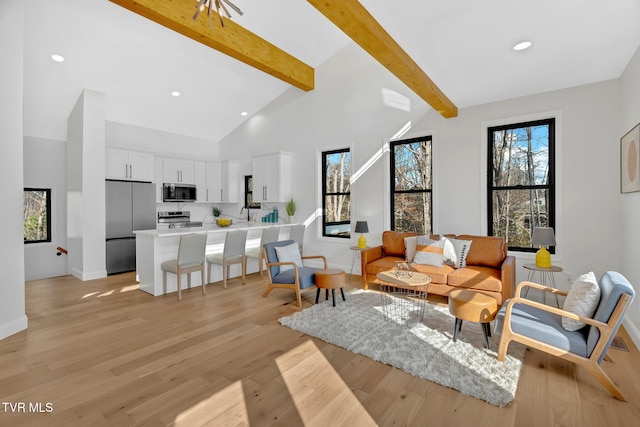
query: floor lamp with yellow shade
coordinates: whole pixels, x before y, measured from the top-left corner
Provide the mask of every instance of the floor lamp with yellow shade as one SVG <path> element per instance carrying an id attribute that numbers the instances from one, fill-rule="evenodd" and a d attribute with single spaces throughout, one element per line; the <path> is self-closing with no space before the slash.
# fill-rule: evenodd
<path id="1" fill-rule="evenodd" d="M 531 241 L 533 246 L 540 246 L 539 250 L 536 254 L 536 267 L 551 268 L 551 256 L 547 248 L 556 244 L 554 232 L 553 228 L 549 227 L 535 227 L 533 233 Z"/>

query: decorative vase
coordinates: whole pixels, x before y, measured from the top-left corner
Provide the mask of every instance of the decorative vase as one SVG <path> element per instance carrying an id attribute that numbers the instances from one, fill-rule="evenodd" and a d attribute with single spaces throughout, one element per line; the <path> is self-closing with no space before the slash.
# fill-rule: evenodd
<path id="1" fill-rule="evenodd" d="M 293 214 L 288 216 L 289 224 L 293 224 L 294 218 Z"/>

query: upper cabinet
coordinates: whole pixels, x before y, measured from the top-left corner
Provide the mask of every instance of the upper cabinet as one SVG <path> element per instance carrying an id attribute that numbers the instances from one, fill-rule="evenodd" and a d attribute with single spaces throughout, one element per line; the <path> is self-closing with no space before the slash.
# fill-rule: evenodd
<path id="1" fill-rule="evenodd" d="M 165 157 L 163 160 L 163 183 L 173 183 L 196 184 L 195 179 L 195 162 L 192 160 L 169 158 Z"/>
<path id="2" fill-rule="evenodd" d="M 206 201 L 210 203 L 235 203 L 239 202 L 239 163 L 234 161 L 225 161 L 221 162 L 206 162 Z M 201 201 L 199 196 L 198 201 Z"/>
<path id="3" fill-rule="evenodd" d="M 107 179 L 127 180 L 149 182 L 154 182 L 154 154 L 108 148 L 106 150 L 106 161 L 105 174 Z"/>
<path id="4" fill-rule="evenodd" d="M 253 188 L 253 200 L 256 202 L 287 202 L 291 195 L 291 154 L 282 152 L 280 153 L 267 155 L 254 158 L 252 164 Z"/>

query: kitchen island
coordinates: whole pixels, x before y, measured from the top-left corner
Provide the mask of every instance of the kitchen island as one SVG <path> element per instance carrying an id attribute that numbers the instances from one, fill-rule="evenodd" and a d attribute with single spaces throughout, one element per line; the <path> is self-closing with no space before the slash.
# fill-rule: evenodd
<path id="1" fill-rule="evenodd" d="M 194 233 L 207 233 L 207 243 L 206 250 L 207 254 L 222 251 L 226 234 L 230 230 L 247 229 L 247 247 L 259 246 L 262 230 L 269 227 L 276 227 L 280 228 L 279 240 L 289 239 L 291 227 L 296 224 L 262 223 L 244 222 L 225 227 L 220 227 L 214 224 L 207 224 L 202 227 L 134 231 L 136 235 L 136 271 L 141 290 L 155 296 L 164 294 L 163 281 L 162 262 L 177 258 L 180 239 L 182 235 Z M 176 274 L 167 274 L 167 293 L 176 292 L 177 288 Z M 213 265 L 211 272 L 211 283 L 222 281 L 222 271 L 220 266 Z M 254 259 L 247 259 L 247 273 L 258 272 L 258 261 Z M 202 286 L 200 274 L 192 274 L 191 286 Z M 240 265 L 232 265 L 230 277 L 236 277 L 241 275 Z M 184 290 L 187 282 L 184 276 L 182 282 Z"/>

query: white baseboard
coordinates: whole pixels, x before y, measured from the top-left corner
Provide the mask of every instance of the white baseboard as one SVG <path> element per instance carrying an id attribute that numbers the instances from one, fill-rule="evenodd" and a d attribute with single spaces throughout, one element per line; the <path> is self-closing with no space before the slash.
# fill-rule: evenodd
<path id="1" fill-rule="evenodd" d="M 28 319 L 26 315 L 22 315 L 22 316 L 0 325 L 0 340 L 10 336 L 23 330 L 27 329 L 28 325 Z"/>
<path id="2" fill-rule="evenodd" d="M 73 276 L 83 281 L 85 281 L 97 279 L 107 277 L 107 271 L 105 270 L 101 270 L 99 271 L 86 273 L 76 268 L 72 268 L 72 272 L 71 272 Z"/>

